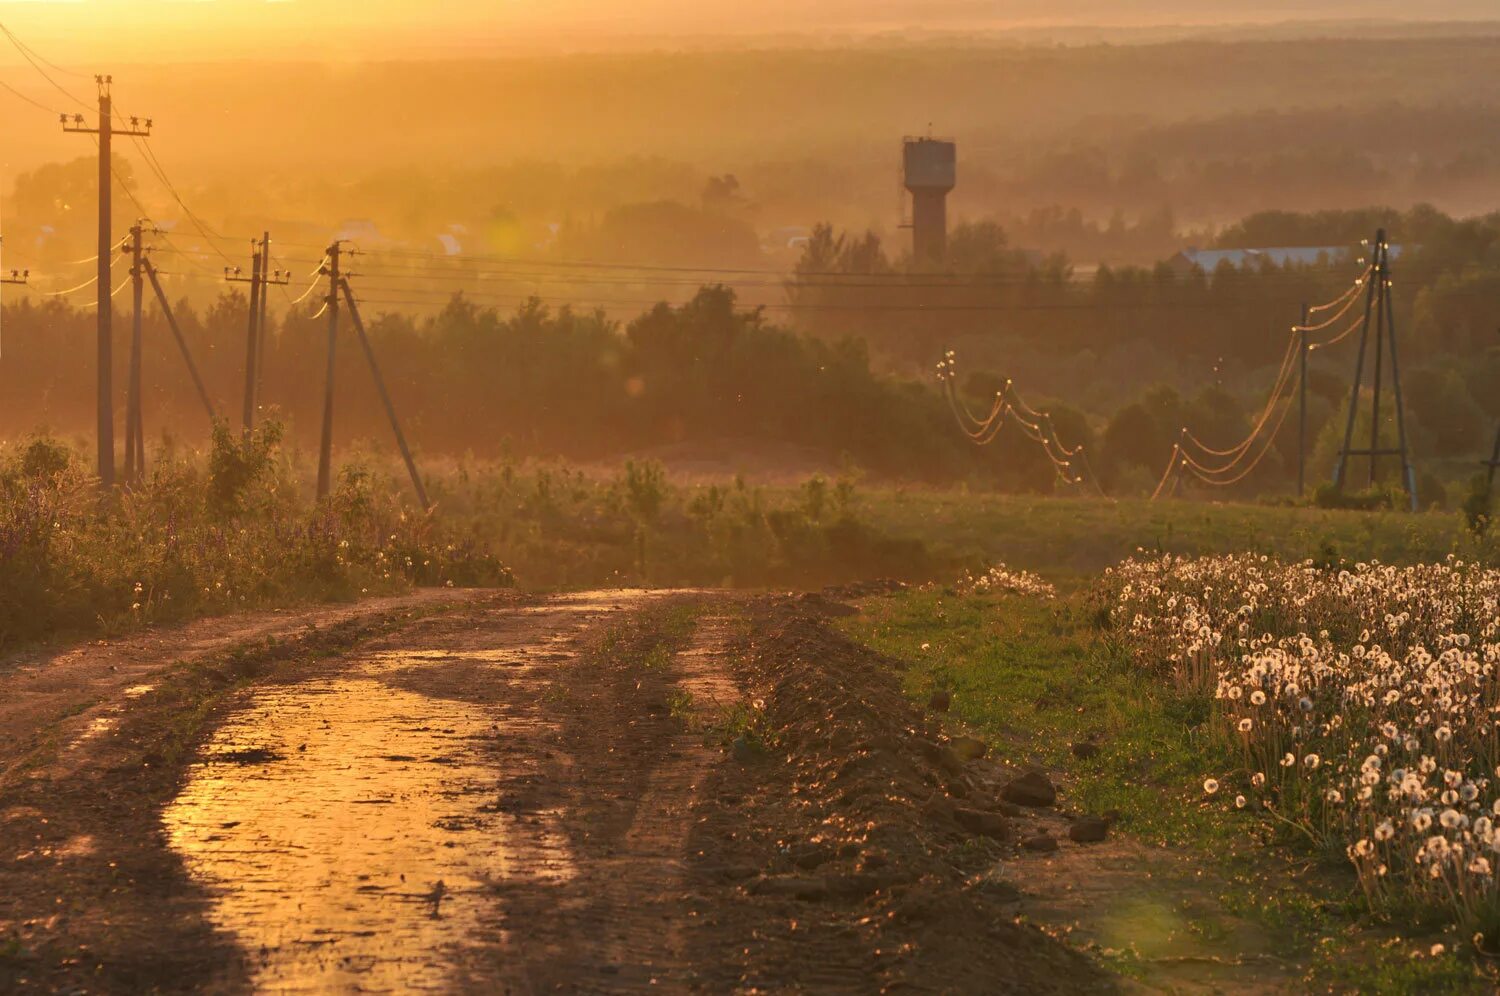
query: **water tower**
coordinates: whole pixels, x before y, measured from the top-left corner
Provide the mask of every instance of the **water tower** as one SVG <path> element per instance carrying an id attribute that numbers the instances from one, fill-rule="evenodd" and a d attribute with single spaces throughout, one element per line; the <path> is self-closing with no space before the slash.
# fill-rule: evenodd
<path id="1" fill-rule="evenodd" d="M 930 138 L 908 138 L 903 141 L 903 185 L 912 198 L 913 255 L 918 261 L 942 262 L 946 252 L 946 197 L 956 184 L 956 146 L 953 141 Z"/>

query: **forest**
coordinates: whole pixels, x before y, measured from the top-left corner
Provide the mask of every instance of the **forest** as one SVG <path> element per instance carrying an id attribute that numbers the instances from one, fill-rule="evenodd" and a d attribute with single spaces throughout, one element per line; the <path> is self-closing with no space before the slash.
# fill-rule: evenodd
<path id="1" fill-rule="evenodd" d="M 958 225 L 947 268 L 917 268 L 871 233 L 854 235 L 819 226 L 788 281 L 783 312 L 744 304 L 732 285 L 704 285 L 682 304 L 656 303 L 621 321 L 600 308 L 553 306 L 536 297 L 507 308 L 447 287 L 437 311 L 377 303 L 363 305 L 374 347 L 409 435 L 424 455 L 607 460 L 674 447 L 798 453 L 829 469 L 849 464 L 882 478 L 1048 492 L 1063 486 L 1036 445 L 1023 435 L 1004 435 L 989 449 L 968 446 L 929 370 L 951 348 L 961 357 L 961 392 L 979 408 L 1009 379 L 1028 404 L 1050 411 L 1064 444 L 1087 446 L 1104 486 L 1121 494 L 1150 493 L 1182 425 L 1210 445 L 1230 446 L 1242 439 L 1263 407 L 1302 304 L 1337 298 L 1358 274 L 1358 263 L 1178 272 L 1171 267 L 1103 267 L 1083 278 L 1060 255 L 1038 263 L 1009 249 L 1006 232 L 993 221 Z M 1486 302 L 1500 289 L 1500 217 L 1457 220 L 1425 206 L 1414 210 L 1255 214 L 1224 230 L 1220 243 L 1359 245 L 1359 234 L 1384 226 L 1413 240 L 1394 270 L 1408 421 L 1430 501 L 1446 501 L 1445 487 L 1464 485 L 1500 418 L 1500 398 L 1489 388 L 1500 369 Z M 92 420 L 93 373 L 74 358 L 92 342 L 94 314 L 65 302 L 25 299 L 3 310 L 5 364 L 0 366 L 0 423 L 13 436 L 38 428 L 84 434 Z M 287 424 L 293 442 L 312 444 L 322 397 L 326 323 L 317 294 L 273 320 L 262 372 L 262 414 Z M 144 322 L 147 436 L 157 446 L 196 445 L 211 428 L 160 308 L 151 306 Z M 182 299 L 172 309 L 220 417 L 238 416 L 247 307 L 244 295 L 227 290 L 207 308 Z M 1310 480 L 1326 480 L 1337 450 L 1357 336 L 1311 354 L 1308 383 Z M 389 431 L 365 362 L 346 333 L 336 369 L 338 440 L 385 448 Z M 1295 478 L 1297 418 L 1286 418 L 1265 465 L 1236 489 L 1239 494 L 1287 494 Z M 1330 336 L 1363 315 L 1354 307 Z M 358 261 L 381 273 L 378 258 Z"/>

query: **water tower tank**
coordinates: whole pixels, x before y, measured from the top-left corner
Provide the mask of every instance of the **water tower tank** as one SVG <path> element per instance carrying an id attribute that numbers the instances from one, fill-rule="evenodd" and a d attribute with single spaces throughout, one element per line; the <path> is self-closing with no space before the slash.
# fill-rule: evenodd
<path id="1" fill-rule="evenodd" d="M 913 252 L 916 258 L 932 262 L 940 262 L 946 253 L 946 196 L 956 185 L 956 145 L 952 141 L 929 138 L 905 138 L 903 145 L 903 184 L 912 197 Z"/>

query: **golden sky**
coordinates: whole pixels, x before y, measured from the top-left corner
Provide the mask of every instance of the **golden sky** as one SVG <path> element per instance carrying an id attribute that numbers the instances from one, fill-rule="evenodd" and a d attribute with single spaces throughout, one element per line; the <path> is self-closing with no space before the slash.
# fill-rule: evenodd
<path id="1" fill-rule="evenodd" d="M 1047 24 L 1209 24 L 1348 17 L 1441 19 L 1491 18 L 1500 13 L 1494 0 L 1433 0 L 1418 6 L 1403 0 L 1221 0 L 759 0 L 755 3 L 725 0 L 0 0 L 0 18 L 39 50 L 72 64 L 106 61 L 184 61 L 231 56 L 392 58 L 405 55 L 586 47 L 613 39 L 773 35 L 795 33 L 936 30 Z"/>

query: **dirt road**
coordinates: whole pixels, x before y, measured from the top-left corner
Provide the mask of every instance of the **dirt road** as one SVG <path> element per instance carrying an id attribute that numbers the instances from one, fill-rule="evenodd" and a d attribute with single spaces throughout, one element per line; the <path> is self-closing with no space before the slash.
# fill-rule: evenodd
<path id="1" fill-rule="evenodd" d="M 637 992 L 1097 991 L 1109 982 L 1066 947 L 1005 913 L 1011 898 L 979 874 L 1005 828 L 964 773 L 939 764 L 941 735 L 901 696 L 894 665 L 836 635 L 823 620 L 844 607 L 824 599 L 758 598 L 720 593 L 613 591 L 536 599 L 502 593 L 428 594 L 341 608 L 216 621 L 0 664 L 0 990 L 86 992 Z"/>

